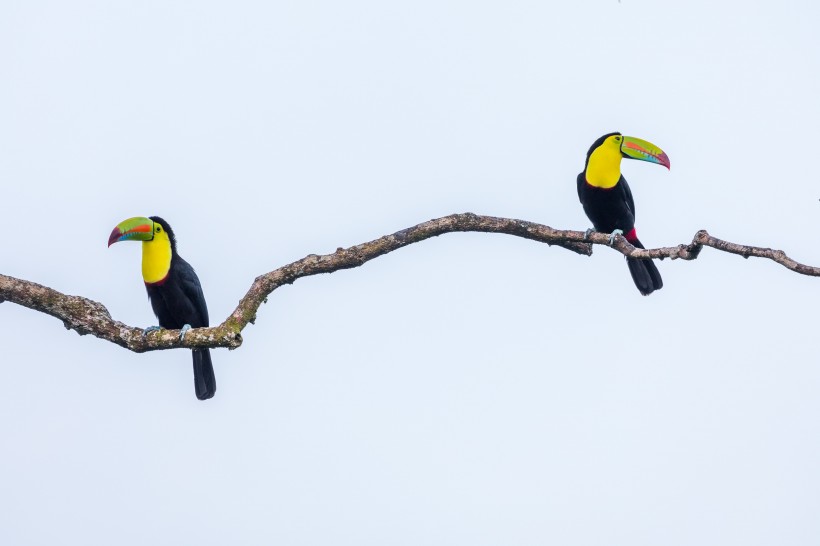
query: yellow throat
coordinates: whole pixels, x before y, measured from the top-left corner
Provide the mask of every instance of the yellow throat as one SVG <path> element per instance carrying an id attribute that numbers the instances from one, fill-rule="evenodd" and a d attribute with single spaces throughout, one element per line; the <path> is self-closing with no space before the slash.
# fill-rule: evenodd
<path id="1" fill-rule="evenodd" d="M 600 146 L 593 151 L 589 158 L 586 170 L 586 180 L 591 186 L 607 189 L 614 187 L 618 182 L 621 176 L 620 169 L 622 157 L 620 149 L 620 142 L 615 140 L 615 136 L 611 136 L 604 141 Z"/>
<path id="2" fill-rule="evenodd" d="M 170 270 L 172 255 L 172 248 L 170 240 L 166 231 L 155 229 L 160 224 L 155 224 L 154 238 L 149 241 L 143 241 L 142 266 L 142 274 L 145 283 L 154 283 L 164 280 Z"/>

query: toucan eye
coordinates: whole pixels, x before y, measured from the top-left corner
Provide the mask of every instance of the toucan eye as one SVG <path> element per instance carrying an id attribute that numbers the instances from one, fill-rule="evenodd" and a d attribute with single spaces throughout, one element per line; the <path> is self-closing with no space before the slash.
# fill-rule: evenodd
<path id="1" fill-rule="evenodd" d="M 159 226 L 156 227 L 156 232 L 161 232 L 161 227 Z"/>
<path id="2" fill-rule="evenodd" d="M 621 139 L 621 137 L 615 137 L 615 141 L 618 141 L 618 143 Z"/>

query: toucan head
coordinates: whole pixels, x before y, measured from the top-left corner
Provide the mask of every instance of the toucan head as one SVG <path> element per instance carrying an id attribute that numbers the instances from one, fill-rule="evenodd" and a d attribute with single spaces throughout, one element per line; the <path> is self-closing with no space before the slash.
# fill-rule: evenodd
<path id="1" fill-rule="evenodd" d="M 173 232 L 168 224 L 161 217 L 153 216 L 148 218 L 144 217 L 136 217 L 130 218 L 119 223 L 112 231 L 109 237 L 108 246 L 121 241 L 168 241 L 172 249 L 175 249 L 175 238 Z"/>
<path id="2" fill-rule="evenodd" d="M 590 148 L 587 154 L 587 165 L 593 153 L 605 155 L 618 156 L 631 159 L 635 159 L 663 165 L 668 169 L 670 168 L 670 162 L 666 153 L 657 146 L 645 140 L 634 137 L 624 136 L 617 132 L 604 135 L 595 141 Z"/>

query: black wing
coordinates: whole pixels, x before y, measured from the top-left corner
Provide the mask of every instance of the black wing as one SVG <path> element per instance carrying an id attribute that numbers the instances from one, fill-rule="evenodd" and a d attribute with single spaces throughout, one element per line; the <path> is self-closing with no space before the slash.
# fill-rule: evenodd
<path id="1" fill-rule="evenodd" d="M 178 258 L 178 270 L 180 286 L 183 293 L 196 311 L 197 317 L 191 317 L 189 324 L 193 327 L 205 327 L 209 326 L 209 320 L 207 307 L 202 287 L 193 267 L 181 258 Z"/>
<path id="2" fill-rule="evenodd" d="M 633 223 L 636 215 L 635 206 L 633 196 L 630 187 L 625 179 L 622 174 L 618 185 L 623 189 L 625 201 L 633 217 Z"/>

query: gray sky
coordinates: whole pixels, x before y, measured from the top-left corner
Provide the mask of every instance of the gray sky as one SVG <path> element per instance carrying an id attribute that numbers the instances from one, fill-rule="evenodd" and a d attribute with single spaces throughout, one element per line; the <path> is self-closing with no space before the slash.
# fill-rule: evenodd
<path id="1" fill-rule="evenodd" d="M 455 233 L 403 249 L 357 269 L 299 281 L 274 293 L 238 351 L 214 351 L 218 396 L 205 404 L 194 399 L 189 352 L 169 351 L 140 355 L 64 329 L 58 320 L 7 303 L 0 306 L 0 439 L 0 544 L 407 544 L 726 545 L 815 544 L 820 533 L 820 378 L 816 342 L 818 280 L 799 276 L 769 262 L 705 251 L 697 262 L 661 262 L 665 288 L 646 299 L 637 294 L 621 255 L 600 247 L 591 259 L 513 237 Z M 301 257 L 359 243 L 440 215 L 465 211 L 521 218 L 571 230 L 589 227 L 574 189 L 588 147 L 599 135 L 616 130 L 659 144 L 671 157 L 672 171 L 631 160 L 622 166 L 637 201 L 638 235 L 648 247 L 686 243 L 699 228 L 733 241 L 783 248 L 798 260 L 820 265 L 817 142 L 820 57 L 817 2 L 591 0 L 572 2 L 163 2 L 5 2 L 0 5 L 0 167 L 4 232 L 0 246 L 0 272 L 99 300 L 122 322 L 145 326 L 155 323 L 140 277 L 138 244 L 105 245 L 112 227 L 129 216 L 161 214 L 176 229 L 180 252 L 199 271 L 213 322 L 223 321 L 256 276 Z"/>

